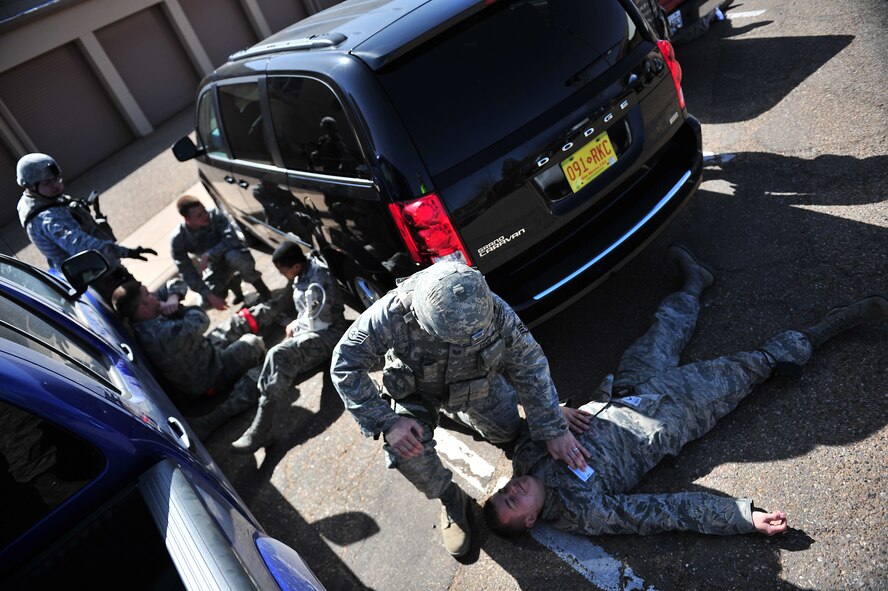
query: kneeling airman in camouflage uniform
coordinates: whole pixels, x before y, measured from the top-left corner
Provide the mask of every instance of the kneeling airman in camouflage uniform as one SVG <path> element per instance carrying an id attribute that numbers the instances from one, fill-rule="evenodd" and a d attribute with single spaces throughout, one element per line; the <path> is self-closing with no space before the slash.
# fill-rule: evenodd
<path id="1" fill-rule="evenodd" d="M 888 319 L 888 299 L 877 295 L 831 311 L 820 323 L 800 331 L 788 330 L 767 340 L 760 349 L 678 367 L 680 353 L 691 338 L 699 311 L 699 295 L 714 280 L 711 270 L 698 263 L 686 249 L 674 246 L 669 251 L 684 272 L 686 282 L 682 291 L 668 296 L 660 305 L 650 330 L 624 353 L 615 379 L 610 375 L 596 393 L 596 399 L 577 410 L 565 409 L 565 415 L 590 453 L 588 463 L 592 473 L 583 481 L 563 464 L 549 459 L 543 448 L 525 436 L 519 443 L 513 461 L 516 477 L 488 499 L 484 511 L 490 529 L 505 536 L 520 535 L 540 520 L 550 521 L 558 529 L 581 534 L 651 534 L 671 530 L 723 535 L 756 532 L 773 535 L 788 529 L 785 512 L 769 512 L 754 508 L 752 501 L 697 492 L 665 494 L 627 494 L 664 456 L 677 454 L 686 443 L 702 436 L 759 384 L 781 368 L 805 365 L 815 348 L 842 331 L 864 322 Z"/>
<path id="2" fill-rule="evenodd" d="M 551 455 L 581 469 L 586 467 L 581 450 L 562 415 L 546 357 L 516 313 L 500 298 L 491 293 L 481 273 L 459 263 L 440 262 L 411 276 L 371 306 L 355 322 L 335 348 L 331 368 L 332 382 L 365 435 L 386 438 L 384 447 L 389 467 L 395 468 L 430 499 L 439 498 L 443 505 L 441 523 L 445 546 L 453 556 L 462 556 L 472 547 L 467 516 L 469 496 L 452 481 L 452 472 L 444 467 L 435 450 L 434 432 L 441 409 L 494 443 L 506 443 L 518 436 L 521 423 L 517 406 L 522 403 L 533 439 L 543 442 Z M 382 392 L 368 374 L 384 364 Z"/>
<path id="3" fill-rule="evenodd" d="M 173 231 L 171 238 L 171 255 L 185 284 L 202 297 L 202 302 L 210 305 L 219 310 L 227 309 L 225 299 L 230 288 L 235 296 L 235 305 L 243 300 L 240 284 L 241 279 L 254 285 L 261 299 L 266 300 L 271 299 L 271 293 L 255 267 L 255 260 L 247 247 L 238 236 L 232 223 L 219 211 L 215 209 L 208 211 L 200 200 L 190 195 L 182 195 L 175 204 L 184 221 Z M 200 271 L 194 266 L 189 254 L 200 256 Z"/>

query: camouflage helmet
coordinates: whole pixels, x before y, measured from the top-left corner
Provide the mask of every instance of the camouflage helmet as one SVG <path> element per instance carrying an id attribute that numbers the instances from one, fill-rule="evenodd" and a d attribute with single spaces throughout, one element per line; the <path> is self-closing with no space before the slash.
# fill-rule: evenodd
<path id="1" fill-rule="evenodd" d="M 447 342 L 457 344 L 469 344 L 489 327 L 493 320 L 494 306 L 492 295 L 481 273 L 461 263 L 453 262 L 440 262 L 417 274 L 412 303 L 412 308 L 418 322 L 425 331 Z"/>
<path id="2" fill-rule="evenodd" d="M 25 188 L 32 187 L 41 182 L 50 180 L 61 175 L 60 169 L 54 158 L 42 153 L 32 153 L 24 156 L 18 161 L 16 169 L 17 179 L 18 185 Z"/>

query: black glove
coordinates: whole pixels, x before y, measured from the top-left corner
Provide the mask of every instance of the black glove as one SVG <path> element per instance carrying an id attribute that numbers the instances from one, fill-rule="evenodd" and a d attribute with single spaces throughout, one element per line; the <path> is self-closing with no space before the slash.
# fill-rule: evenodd
<path id="1" fill-rule="evenodd" d="M 146 261 L 148 260 L 142 255 L 145 254 L 157 255 L 156 251 L 152 249 L 139 246 L 135 248 L 128 248 L 122 258 L 131 258 Z"/>

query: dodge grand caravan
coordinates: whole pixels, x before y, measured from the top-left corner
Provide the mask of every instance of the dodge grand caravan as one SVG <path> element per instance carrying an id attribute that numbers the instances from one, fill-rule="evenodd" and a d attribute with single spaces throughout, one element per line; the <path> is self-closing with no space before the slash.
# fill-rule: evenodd
<path id="1" fill-rule="evenodd" d="M 321 253 L 341 282 L 367 306 L 396 280 L 441 259 L 458 259 L 484 272 L 490 287 L 512 305 L 527 322 L 536 323 L 586 293 L 643 248 L 689 200 L 701 181 L 701 125 L 687 112 L 681 88 L 681 68 L 668 41 L 658 40 L 634 4 L 626 0 L 352 0 L 320 12 L 235 55 L 201 83 L 197 96 L 197 146 L 185 137 L 172 148 L 179 160 L 197 159 L 200 178 L 217 204 L 251 236 L 268 246 L 299 239 Z"/>

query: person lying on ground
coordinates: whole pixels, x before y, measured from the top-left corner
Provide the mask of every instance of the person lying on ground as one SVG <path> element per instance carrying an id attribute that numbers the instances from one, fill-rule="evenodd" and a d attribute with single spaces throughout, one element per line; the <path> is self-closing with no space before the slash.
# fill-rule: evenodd
<path id="1" fill-rule="evenodd" d="M 504 536 L 520 535 L 542 520 L 559 529 L 580 534 L 651 534 L 671 530 L 723 535 L 757 532 L 772 536 L 789 529 L 785 512 L 760 510 L 749 499 L 725 497 L 701 492 L 658 494 L 629 493 L 632 488 L 667 455 L 677 455 L 685 444 L 702 436 L 752 391 L 753 387 L 779 372 L 794 373 L 808 362 L 814 350 L 839 333 L 856 325 L 888 319 L 888 299 L 875 295 L 846 306 L 833 309 L 820 322 L 801 330 L 790 330 L 769 338 L 759 349 L 681 366 L 678 358 L 692 336 L 700 308 L 699 295 L 715 279 L 710 269 L 698 262 L 686 248 L 673 246 L 670 251 L 686 277 L 684 289 L 663 299 L 650 330 L 624 353 L 615 378 L 609 375 L 597 392 L 594 400 L 576 410 L 562 410 L 587 453 L 588 471 L 581 477 L 547 455 L 545 448 L 524 435 L 517 446 L 513 460 L 515 477 L 487 500 L 483 510 L 490 530 Z"/>

